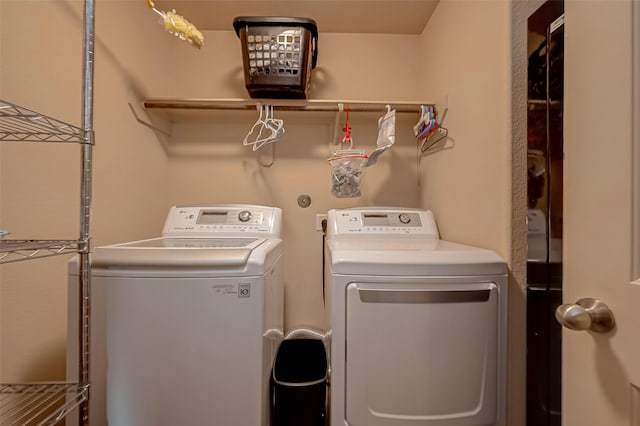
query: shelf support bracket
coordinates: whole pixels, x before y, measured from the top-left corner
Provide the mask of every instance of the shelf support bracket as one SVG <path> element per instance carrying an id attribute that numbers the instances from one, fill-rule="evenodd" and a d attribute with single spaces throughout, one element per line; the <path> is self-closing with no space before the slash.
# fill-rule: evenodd
<path id="1" fill-rule="evenodd" d="M 133 114 L 135 118 L 139 123 L 148 127 L 166 136 L 171 136 L 170 126 L 168 124 L 165 126 L 161 126 L 154 123 L 152 121 L 147 113 L 139 102 L 132 102 L 129 99 L 128 103 L 129 107 Z"/>

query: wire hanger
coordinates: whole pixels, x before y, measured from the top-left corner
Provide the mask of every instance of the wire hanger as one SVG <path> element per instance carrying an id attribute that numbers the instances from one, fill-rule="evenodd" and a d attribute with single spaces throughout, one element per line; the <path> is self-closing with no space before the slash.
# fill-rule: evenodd
<path id="1" fill-rule="evenodd" d="M 264 167 L 270 167 L 274 164 L 275 160 L 275 155 L 276 145 L 274 144 L 270 144 L 270 149 L 261 151 L 259 152 L 257 160 L 260 165 Z M 265 160 L 266 154 L 263 156 L 263 151 L 268 151 L 269 155 L 269 156 L 268 160 Z"/>
<path id="2" fill-rule="evenodd" d="M 338 109 L 335 115 L 334 129 L 332 143 L 334 145 L 338 145 L 340 142 L 339 138 L 340 126 L 340 119 L 341 115 L 344 111 L 344 104 L 342 103 L 338 103 L 337 105 L 337 109 Z"/>
<path id="3" fill-rule="evenodd" d="M 436 109 L 434 106 L 421 106 L 420 113 L 420 118 L 414 127 L 414 133 L 420 144 L 420 152 L 424 153 L 448 136 L 448 129 L 442 126 L 445 117 L 449 108 L 445 108 L 442 118 L 438 121 Z M 439 136 L 433 141 L 432 136 L 437 134 Z"/>

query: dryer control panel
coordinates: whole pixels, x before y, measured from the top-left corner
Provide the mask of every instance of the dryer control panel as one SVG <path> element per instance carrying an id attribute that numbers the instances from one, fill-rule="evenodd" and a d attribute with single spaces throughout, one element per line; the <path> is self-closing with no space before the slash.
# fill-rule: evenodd
<path id="1" fill-rule="evenodd" d="M 163 229 L 163 236 L 225 236 L 250 235 L 280 237 L 281 229 L 281 208 L 252 205 L 233 204 L 235 205 L 209 205 L 187 206 L 174 206 L 170 210 Z"/>
<path id="2" fill-rule="evenodd" d="M 356 208 L 354 209 L 337 209 L 329 211 L 327 227 L 328 236 L 339 235 L 413 235 L 427 237 L 439 238 L 437 227 L 432 213 L 426 210 L 393 208 Z"/>

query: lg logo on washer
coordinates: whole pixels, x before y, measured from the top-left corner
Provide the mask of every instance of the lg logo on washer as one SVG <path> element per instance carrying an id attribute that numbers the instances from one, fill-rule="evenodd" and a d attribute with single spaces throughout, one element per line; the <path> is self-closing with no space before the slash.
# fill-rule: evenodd
<path id="1" fill-rule="evenodd" d="M 250 296 L 250 283 L 243 283 L 238 285 L 238 297 L 241 298 L 249 298 Z"/>
<path id="2" fill-rule="evenodd" d="M 237 295 L 238 298 L 247 298 L 251 297 L 250 283 L 241 283 L 237 284 L 229 284 L 213 285 L 212 290 L 215 294 L 228 295 Z"/>

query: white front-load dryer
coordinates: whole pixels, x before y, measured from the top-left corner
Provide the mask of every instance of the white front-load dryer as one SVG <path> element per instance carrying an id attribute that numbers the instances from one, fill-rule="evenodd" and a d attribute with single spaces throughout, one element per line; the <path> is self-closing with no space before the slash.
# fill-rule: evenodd
<path id="1" fill-rule="evenodd" d="M 331 210 L 328 215 L 325 274 L 326 286 L 326 310 L 330 341 L 330 426 L 505 426 L 506 364 L 507 266 L 501 258 L 491 251 L 440 240 L 434 219 L 430 211 L 399 208 L 358 208 Z"/>
<path id="2" fill-rule="evenodd" d="M 170 210 L 161 237 L 152 239 L 96 248 L 91 257 L 90 373 L 91 393 L 89 417 L 91 425 L 132 426 L 220 425 L 229 426 L 268 426 L 269 379 L 274 357 L 283 335 L 283 305 L 281 219 L 281 209 L 252 205 L 175 206 Z M 70 317 L 77 317 L 77 264 L 70 263 Z M 69 376 L 74 377 L 78 354 L 77 331 L 72 327 L 69 331 Z"/>

